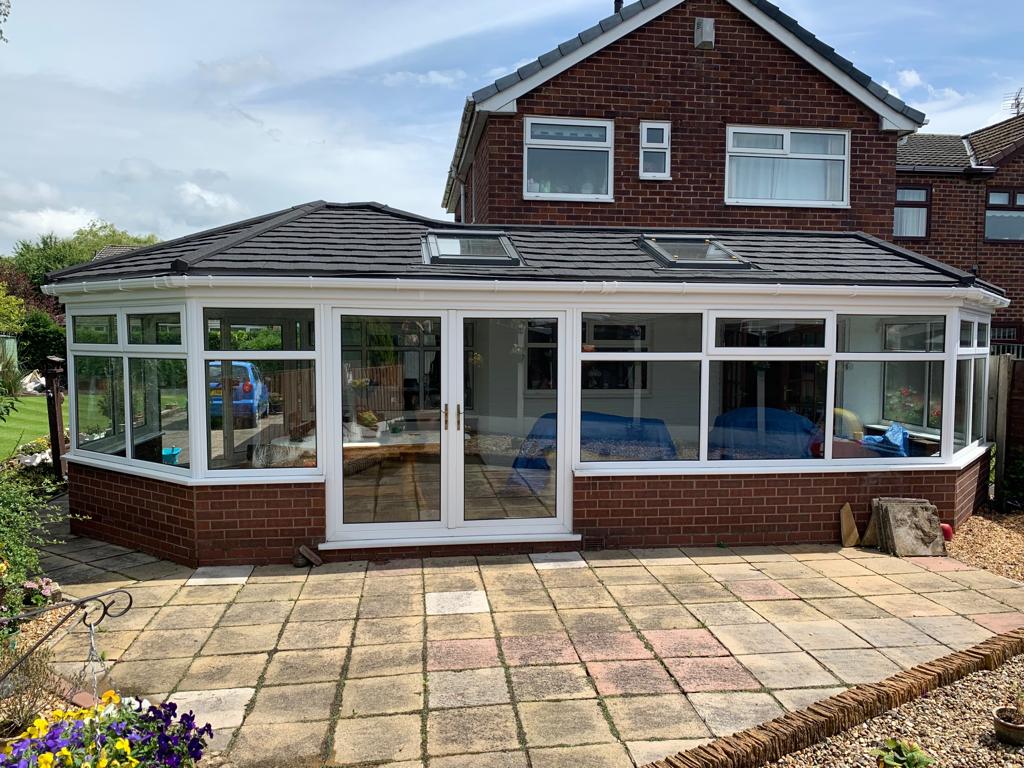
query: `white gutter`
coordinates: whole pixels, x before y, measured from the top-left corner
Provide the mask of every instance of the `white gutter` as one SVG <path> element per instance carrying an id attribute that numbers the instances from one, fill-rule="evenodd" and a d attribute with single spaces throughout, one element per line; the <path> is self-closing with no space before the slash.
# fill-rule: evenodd
<path id="1" fill-rule="evenodd" d="M 1009 299 L 978 287 L 890 286 L 814 284 L 741 284 L 669 282 L 617 282 L 477 280 L 381 278 L 277 277 L 190 276 L 182 275 L 44 285 L 42 289 L 46 295 L 63 296 L 158 289 L 219 288 L 250 288 L 353 289 L 403 291 L 448 291 L 510 293 L 571 293 L 601 295 L 623 294 L 678 295 L 682 294 L 801 296 L 812 295 L 850 297 L 932 297 L 945 300 L 962 299 L 997 309 L 1010 305 Z"/>

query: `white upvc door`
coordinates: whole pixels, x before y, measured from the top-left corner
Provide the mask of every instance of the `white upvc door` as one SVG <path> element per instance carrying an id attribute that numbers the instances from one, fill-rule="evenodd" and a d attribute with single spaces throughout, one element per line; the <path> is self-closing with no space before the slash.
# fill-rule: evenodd
<path id="1" fill-rule="evenodd" d="M 412 309 L 333 309 L 325 346 L 325 383 L 331 398 L 324 409 L 330 420 L 326 460 L 328 542 L 380 547 L 390 541 L 403 542 L 499 538 L 531 539 L 569 533 L 567 420 L 566 312 L 459 311 L 426 307 Z"/>

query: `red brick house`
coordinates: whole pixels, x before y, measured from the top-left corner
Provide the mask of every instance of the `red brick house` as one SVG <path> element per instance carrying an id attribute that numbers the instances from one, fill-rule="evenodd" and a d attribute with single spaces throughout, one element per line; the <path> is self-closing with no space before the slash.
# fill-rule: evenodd
<path id="1" fill-rule="evenodd" d="M 971 513 L 987 488 L 986 393 L 990 317 L 1008 303 L 1000 288 L 976 275 L 887 241 L 893 230 L 897 148 L 925 119 L 765 0 L 640 0 L 478 92 L 467 103 L 443 200 L 457 222 L 432 220 L 372 203 L 311 203 L 99 260 L 54 274 L 48 289 L 68 305 L 72 450 L 68 458 L 75 530 L 195 564 L 286 562 L 303 543 L 333 558 L 562 548 L 819 542 L 836 540 L 838 507 L 849 501 L 863 519 L 874 495 L 927 496 L 954 525 Z"/>
<path id="2" fill-rule="evenodd" d="M 996 314 L 993 323 L 993 340 L 1020 343 L 1024 341 L 1024 160 L 1024 114 L 961 136 L 923 133 L 912 134 L 900 142 L 897 149 L 896 217 L 892 236 L 896 243 L 970 271 L 1005 288 L 1012 305 Z"/>

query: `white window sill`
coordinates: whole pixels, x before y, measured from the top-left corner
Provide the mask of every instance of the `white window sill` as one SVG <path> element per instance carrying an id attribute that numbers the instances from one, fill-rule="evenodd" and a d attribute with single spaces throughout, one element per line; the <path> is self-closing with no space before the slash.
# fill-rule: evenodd
<path id="1" fill-rule="evenodd" d="M 75 452 L 66 454 L 63 458 L 70 462 L 129 475 L 138 476 L 188 486 L 260 485 L 305 483 L 314 484 L 323 484 L 325 480 L 323 474 L 284 474 L 280 470 L 270 471 L 265 475 L 254 475 L 252 470 L 244 470 L 248 473 L 244 475 L 231 474 L 232 470 L 214 470 L 218 474 L 205 477 L 192 476 L 184 467 L 174 471 L 156 468 L 162 465 L 154 464 L 154 469 L 137 463 L 128 463 L 123 460 L 111 461 L 84 455 Z"/>
<path id="2" fill-rule="evenodd" d="M 770 207 L 803 208 L 844 209 L 852 208 L 849 202 L 807 201 L 756 200 L 726 199 L 725 204 L 729 206 L 750 207 Z"/>
<path id="3" fill-rule="evenodd" d="M 592 202 L 615 203 L 614 196 L 600 195 L 572 195 L 556 194 L 534 193 L 524 193 L 523 198 L 525 200 L 569 201 L 570 202 Z"/>
<path id="4" fill-rule="evenodd" d="M 670 175 L 648 175 L 640 174 L 638 178 L 642 180 L 661 181 L 667 181 L 672 180 L 673 177 Z"/>

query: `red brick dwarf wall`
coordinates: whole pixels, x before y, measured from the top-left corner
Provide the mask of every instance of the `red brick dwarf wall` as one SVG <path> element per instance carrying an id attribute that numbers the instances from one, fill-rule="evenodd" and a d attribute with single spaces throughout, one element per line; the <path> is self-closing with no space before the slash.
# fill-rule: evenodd
<path id="1" fill-rule="evenodd" d="M 1018 189 L 1024 192 L 1024 150 L 1003 163 L 994 175 L 975 176 L 897 173 L 898 185 L 929 186 L 932 191 L 928 238 L 921 239 L 889 239 L 912 250 L 966 270 L 976 267 L 981 278 L 1006 290 L 1012 305 L 995 314 L 996 325 L 1018 325 L 1018 340 L 1024 340 L 1024 242 L 986 241 L 984 237 L 985 212 L 988 189 Z"/>
<path id="2" fill-rule="evenodd" d="M 518 99 L 516 114 L 491 114 L 474 158 L 466 221 L 493 223 L 524 223 L 686 227 L 720 226 L 841 230 L 862 230 L 881 237 L 891 237 L 897 135 L 880 131 L 878 116 L 722 0 L 689 0 Z M 724 205 L 726 126 L 730 124 L 847 129 L 852 131 L 851 207 L 847 209 L 732 206 Z M 614 203 L 523 200 L 523 117 L 540 115 L 614 119 Z M 638 179 L 640 120 L 672 120 L 671 180 Z M 716 22 L 716 44 L 714 50 L 696 50 L 692 43 L 695 17 L 713 17 Z"/>
<path id="3" fill-rule="evenodd" d="M 839 536 L 838 508 L 849 500 L 862 526 L 867 522 L 869 499 L 884 495 L 927 497 L 938 506 L 944 521 L 959 524 L 987 498 L 988 456 L 962 470 L 764 475 L 727 475 L 576 478 L 574 482 L 574 527 L 588 547 L 641 547 L 836 542 Z M 301 543 L 315 548 L 326 537 L 323 484 L 306 483 L 238 486 L 186 486 L 73 463 L 69 464 L 70 512 L 89 517 L 72 521 L 72 533 L 98 538 L 192 566 L 207 565 L 288 563 Z M 325 560 L 501 554 L 577 548 L 572 542 L 442 545 L 329 551 L 321 553 Z"/>
<path id="4" fill-rule="evenodd" d="M 928 499 L 938 507 L 943 522 L 960 523 L 983 501 L 979 476 L 984 465 L 987 480 L 987 455 L 963 470 L 737 475 L 582 477 L 574 479 L 574 527 L 589 545 L 611 547 L 699 546 L 835 542 L 839 541 L 839 508 L 849 501 L 862 529 L 867 523 L 871 498 L 882 496 L 902 496 Z"/>

